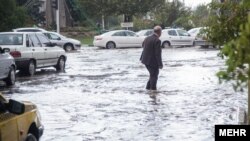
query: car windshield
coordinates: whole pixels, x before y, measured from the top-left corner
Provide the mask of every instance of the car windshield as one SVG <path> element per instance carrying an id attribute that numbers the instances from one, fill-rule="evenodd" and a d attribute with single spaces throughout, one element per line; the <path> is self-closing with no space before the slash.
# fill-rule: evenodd
<path id="1" fill-rule="evenodd" d="M 0 45 L 22 45 L 23 43 L 23 35 L 21 34 L 0 34 Z"/>
<path id="2" fill-rule="evenodd" d="M 140 36 L 144 36 L 146 32 L 146 30 L 142 30 L 135 33 Z"/>

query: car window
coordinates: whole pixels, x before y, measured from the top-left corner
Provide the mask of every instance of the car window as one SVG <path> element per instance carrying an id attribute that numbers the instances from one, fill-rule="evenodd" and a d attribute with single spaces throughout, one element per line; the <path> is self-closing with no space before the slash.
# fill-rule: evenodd
<path id="1" fill-rule="evenodd" d="M 136 36 L 136 34 L 132 32 L 127 31 L 126 34 L 128 36 Z"/>
<path id="2" fill-rule="evenodd" d="M 186 32 L 188 31 L 183 30 L 177 30 L 177 31 L 180 37 L 181 36 L 187 36 L 190 35 Z"/>
<path id="3" fill-rule="evenodd" d="M 175 30 L 170 30 L 169 29 L 168 34 L 172 36 L 177 36 L 177 34 Z"/>
<path id="4" fill-rule="evenodd" d="M 29 34 L 29 36 L 32 42 L 34 47 L 41 47 L 41 43 L 40 42 L 35 34 Z"/>
<path id="5" fill-rule="evenodd" d="M 22 45 L 23 43 L 23 35 L 21 34 L 0 34 L 0 45 Z"/>
<path id="6" fill-rule="evenodd" d="M 46 33 L 43 33 L 48 39 L 52 39 L 51 38 L 50 34 Z"/>
<path id="7" fill-rule="evenodd" d="M 30 36 L 26 35 L 26 46 L 28 47 L 32 47 L 33 46 L 32 42 L 29 37 Z"/>
<path id="8" fill-rule="evenodd" d="M 149 30 L 151 31 L 147 31 L 145 35 L 148 36 L 153 34 L 153 31 Z"/>
<path id="9" fill-rule="evenodd" d="M 113 36 L 126 36 L 125 32 L 121 31 L 122 32 L 117 32 L 112 35 Z"/>
<path id="10" fill-rule="evenodd" d="M 43 47 L 46 47 L 48 45 L 46 44 L 50 42 L 44 34 L 37 34 L 37 36 L 39 40 L 42 44 Z"/>
<path id="11" fill-rule="evenodd" d="M 60 37 L 52 33 L 49 33 L 50 39 L 53 40 L 60 40 Z"/>

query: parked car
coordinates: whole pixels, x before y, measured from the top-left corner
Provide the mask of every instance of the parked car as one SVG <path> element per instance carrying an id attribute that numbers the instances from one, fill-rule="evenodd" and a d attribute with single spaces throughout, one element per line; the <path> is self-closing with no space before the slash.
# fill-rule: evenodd
<path id="1" fill-rule="evenodd" d="M 18 28 L 11 30 L 14 32 L 47 32 L 47 30 L 41 28 L 35 27 L 28 27 L 24 28 Z"/>
<path id="2" fill-rule="evenodd" d="M 0 141 L 37 141 L 42 136 L 44 128 L 41 122 L 41 117 L 36 105 L 32 103 L 27 101 L 21 102 L 10 99 L 9 100 L 5 99 L 1 93 L 0 94 Z"/>
<path id="3" fill-rule="evenodd" d="M 135 33 L 137 34 L 137 35 L 145 37 L 152 35 L 154 33 L 153 29 L 143 29 L 145 30 L 141 30 Z"/>
<path id="4" fill-rule="evenodd" d="M 121 47 L 141 47 L 144 39 L 144 37 L 137 36 L 135 32 L 127 30 L 113 30 L 115 31 L 111 31 L 98 36 L 95 36 L 93 42 L 94 46 L 99 47 L 103 47 L 108 49 L 112 48 Z"/>
<path id="5" fill-rule="evenodd" d="M 211 46 L 215 48 L 216 46 L 212 43 L 207 40 L 207 36 L 205 31 L 206 27 L 198 27 L 200 28 L 195 28 L 190 30 L 189 32 L 193 33 L 191 35 L 195 37 L 194 45 L 197 46 L 198 46 L 205 48 L 209 48 L 207 47 Z"/>
<path id="6" fill-rule="evenodd" d="M 4 80 L 5 81 L 7 86 L 14 85 L 15 83 L 15 73 L 16 67 L 14 59 L 8 52 L 9 52 L 9 49 L 2 49 L 0 46 L 0 80 Z"/>
<path id="7" fill-rule="evenodd" d="M 193 46 L 195 38 L 196 37 L 192 37 L 187 31 L 180 29 L 164 29 L 163 31 L 162 29 L 162 34 L 160 38 L 160 39 L 162 43 L 162 47 L 166 47 L 167 48 L 173 46 Z"/>
<path id="8" fill-rule="evenodd" d="M 44 36 L 45 34 L 51 42 L 56 44 L 56 45 L 61 47 L 66 51 L 77 50 L 81 48 L 81 42 L 78 40 L 66 37 L 62 35 L 55 32 L 43 32 Z"/>
<path id="9" fill-rule="evenodd" d="M 189 30 L 188 29 L 188 33 L 191 35 L 189 36 L 196 37 L 202 28 L 203 27 L 196 27 L 198 28 L 193 28 Z"/>
<path id="10" fill-rule="evenodd" d="M 17 70 L 19 70 L 29 75 L 34 75 L 36 68 L 41 68 L 54 66 L 58 71 L 64 71 L 65 67 L 66 58 L 65 51 L 61 48 L 56 46 L 48 40 L 46 36 L 40 32 L 4 32 L 0 33 L 0 46 L 4 48 L 9 48 L 10 50 L 10 54 L 14 57 L 17 68 Z"/>

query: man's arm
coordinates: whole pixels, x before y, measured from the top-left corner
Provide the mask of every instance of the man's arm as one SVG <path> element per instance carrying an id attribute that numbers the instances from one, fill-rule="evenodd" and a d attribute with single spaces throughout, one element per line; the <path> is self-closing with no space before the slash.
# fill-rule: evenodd
<path id="1" fill-rule="evenodd" d="M 159 68 L 162 69 L 163 68 L 162 57 L 161 42 L 162 41 L 158 40 L 157 41 L 155 45 L 155 49 L 154 47 L 155 50 L 155 54 L 157 62 Z"/>

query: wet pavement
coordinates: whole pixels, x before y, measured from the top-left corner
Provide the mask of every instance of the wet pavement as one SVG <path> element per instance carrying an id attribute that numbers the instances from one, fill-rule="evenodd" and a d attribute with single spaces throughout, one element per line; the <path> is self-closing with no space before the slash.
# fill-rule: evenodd
<path id="1" fill-rule="evenodd" d="M 247 107 L 247 93 L 235 93 L 230 84 L 218 84 L 218 80 L 215 74 L 219 69 L 224 68 L 224 61 L 217 57 L 219 51 L 214 49 L 201 49 L 197 47 L 165 49 L 162 50 L 164 67 L 160 72 L 158 83 L 159 93 L 154 95 L 150 94 L 144 89 L 148 78 L 148 73 L 144 66 L 139 62 L 142 48 L 114 49 L 110 50 L 86 47 L 80 51 L 67 54 L 68 58 L 65 73 L 56 73 L 55 69 L 51 68 L 38 71 L 36 75 L 32 77 L 18 77 L 15 87 L 9 88 L 1 88 L 0 92 L 4 93 L 6 97 L 21 100 L 29 100 L 36 104 L 39 108 L 45 128 L 41 141 L 104 141 L 102 140 L 114 141 L 210 141 L 214 140 L 214 124 L 237 124 L 236 115 L 237 107 Z"/>

